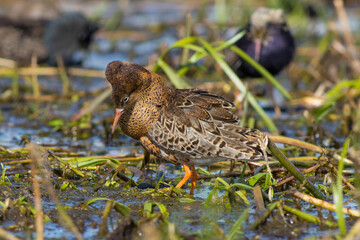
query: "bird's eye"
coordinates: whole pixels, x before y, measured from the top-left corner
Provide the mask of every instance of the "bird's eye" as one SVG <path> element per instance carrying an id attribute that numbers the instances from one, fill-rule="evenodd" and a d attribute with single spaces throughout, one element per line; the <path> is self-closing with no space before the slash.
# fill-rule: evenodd
<path id="1" fill-rule="evenodd" d="M 129 97 L 124 97 L 123 100 L 124 103 L 128 101 L 129 99 Z"/>

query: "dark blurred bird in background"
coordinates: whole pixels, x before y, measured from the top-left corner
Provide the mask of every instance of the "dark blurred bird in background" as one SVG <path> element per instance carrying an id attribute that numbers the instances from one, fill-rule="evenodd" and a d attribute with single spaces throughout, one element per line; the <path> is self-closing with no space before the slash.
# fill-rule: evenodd
<path id="1" fill-rule="evenodd" d="M 46 63 L 50 65 L 57 65 L 57 56 L 61 57 L 65 65 L 75 65 L 80 64 L 82 60 L 81 55 L 81 51 L 87 49 L 91 41 L 94 34 L 99 27 L 95 24 L 89 22 L 80 12 L 69 12 L 63 14 L 56 18 L 52 19 L 14 18 L 9 17 L 4 15 L 0 15 L 0 57 L 14 60 L 20 66 L 29 65 L 33 56 L 37 58 L 38 63 Z"/>
<path id="2" fill-rule="evenodd" d="M 246 32 L 244 36 L 235 43 L 235 45 L 244 51 L 269 71 L 272 75 L 276 75 L 286 66 L 291 62 L 294 56 L 295 48 L 295 42 L 294 38 L 290 32 L 286 23 L 286 17 L 283 11 L 280 9 L 258 8 L 252 15 L 249 23 L 245 29 Z M 261 77 L 261 74 L 249 64 L 232 51 L 227 54 L 227 61 L 240 78 L 246 77 L 255 78 Z"/>

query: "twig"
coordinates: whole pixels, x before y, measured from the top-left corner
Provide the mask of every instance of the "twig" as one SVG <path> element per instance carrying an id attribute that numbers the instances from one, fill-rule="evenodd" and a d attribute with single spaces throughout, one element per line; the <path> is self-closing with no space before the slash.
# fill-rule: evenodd
<path id="1" fill-rule="evenodd" d="M 43 211 L 41 203 L 41 196 L 39 179 L 37 173 L 37 163 L 39 163 L 39 159 L 41 158 L 40 153 L 40 152 L 34 144 L 29 144 L 29 150 L 31 158 L 31 172 L 33 184 L 34 192 L 34 203 L 36 211 L 35 215 L 36 225 L 35 223 L 36 233 L 36 238 L 40 240 L 44 240 L 44 230 L 43 215 Z"/>
<path id="2" fill-rule="evenodd" d="M 9 232 L 8 232 L 2 228 L 0 226 L 0 239 L 13 240 L 21 240 L 15 236 Z"/>
<path id="3" fill-rule="evenodd" d="M 38 77 L 36 73 L 32 73 L 34 74 L 31 74 L 31 78 L 33 89 L 33 93 L 35 98 L 41 97 L 40 96 L 40 88 L 38 80 Z M 31 60 L 31 66 L 35 68 L 36 66 L 37 68 L 37 57 L 34 55 L 32 55 Z"/>
<path id="4" fill-rule="evenodd" d="M 12 75 L 11 74 L 12 80 L 12 95 L 16 98 L 18 97 L 19 93 L 19 86 L 18 82 L 19 78 L 17 71 L 14 71 Z"/>
<path id="5" fill-rule="evenodd" d="M 62 58 L 61 55 L 57 55 L 56 60 L 57 58 L 58 69 L 59 75 L 61 79 L 63 82 L 63 94 L 65 94 L 65 95 L 69 93 L 70 85 L 70 81 L 66 73 L 65 66 Z"/>
<path id="6" fill-rule="evenodd" d="M 309 143 L 296 139 L 286 137 L 277 135 L 270 135 L 268 136 L 270 140 L 277 143 L 281 143 L 295 146 L 306 149 L 312 151 L 321 153 L 325 151 L 327 149 L 324 149 L 315 145 Z"/>
<path id="7" fill-rule="evenodd" d="M 287 137 L 278 135 L 268 135 L 269 139 L 270 140 L 276 143 L 281 143 L 295 146 L 306 149 L 312 151 L 316 152 L 321 153 L 329 154 L 329 151 L 326 149 L 300 140 Z M 341 158 L 341 156 L 335 153 L 331 156 L 335 159 L 339 161 Z M 345 163 L 349 164 L 353 164 L 354 163 L 350 160 L 346 158 L 344 158 Z"/>
<path id="8" fill-rule="evenodd" d="M 16 69 L 17 68 L 1 68 L 0 66 L 0 76 L 13 76 L 13 74 L 17 72 L 20 75 L 24 76 L 28 76 L 34 74 L 44 76 L 51 76 L 58 75 L 59 73 L 58 68 L 54 67 L 24 67 Z M 72 68 L 68 68 L 67 71 L 68 74 L 74 76 L 90 77 L 99 78 L 105 78 L 104 71 L 90 69 Z"/>
<path id="9" fill-rule="evenodd" d="M 265 211 L 264 200 L 263 198 L 261 189 L 259 185 L 255 185 L 257 186 L 253 187 L 254 198 L 255 200 L 256 208 L 261 211 Z"/>
<path id="10" fill-rule="evenodd" d="M 290 176 L 290 177 L 283 180 L 275 184 L 275 187 L 278 187 L 288 182 L 293 180 L 295 178 L 294 176 Z M 322 166 L 320 165 L 322 164 L 318 164 L 314 165 L 314 166 L 304 170 L 303 172 L 304 174 L 315 171 L 317 169 Z"/>
<path id="11" fill-rule="evenodd" d="M 313 204 L 316 206 L 318 206 L 332 211 L 336 211 L 336 207 L 335 204 L 330 203 L 326 201 L 315 198 L 303 193 L 296 191 L 295 191 L 290 192 L 296 197 L 303 200 Z M 357 217 L 360 217 L 360 211 L 358 210 L 343 208 L 343 213 L 349 215 Z"/>
<path id="12" fill-rule="evenodd" d="M 65 99 L 73 97 L 73 94 L 52 94 L 50 95 L 42 95 L 37 98 L 37 97 L 25 95 L 24 97 L 23 95 L 18 99 L 21 101 L 43 101 L 41 102 L 48 101 L 52 101 L 61 99 Z M 84 97 L 93 95 L 97 95 L 105 90 L 103 89 L 99 89 L 101 90 L 89 91 L 81 91 L 76 93 L 77 96 L 80 97 Z M 9 100 L 12 100 L 10 97 Z M 4 99 L 3 101 L 0 102 L 4 102 Z"/>
<path id="13" fill-rule="evenodd" d="M 243 175 L 243 173 L 241 172 L 229 172 L 227 173 L 220 174 L 208 175 L 200 175 L 199 174 L 198 179 L 210 179 L 220 177 L 220 178 L 227 177 L 238 177 L 242 175 Z M 249 171 L 244 174 L 246 177 L 248 175 L 253 175 L 254 171 Z"/>
<path id="14" fill-rule="evenodd" d="M 190 37 L 191 33 L 191 16 L 189 11 L 186 12 L 185 29 L 184 38 L 189 37 Z M 181 65 L 185 65 L 186 64 L 188 60 L 189 50 L 188 48 L 184 48 L 182 52 L 181 59 Z"/>
<path id="15" fill-rule="evenodd" d="M 356 221 L 356 222 L 351 229 L 347 235 L 344 239 L 344 240 L 348 240 L 359 239 L 360 235 L 360 219 Z"/>
<path id="16" fill-rule="evenodd" d="M 75 235 L 76 239 L 80 240 L 84 240 L 84 239 L 79 231 L 76 226 L 66 212 L 64 208 L 59 202 L 57 195 L 51 183 L 51 180 L 49 176 L 50 171 L 47 166 L 44 162 L 44 158 L 42 157 L 37 157 L 32 160 L 36 161 L 37 165 L 41 166 L 43 170 L 44 171 L 40 171 L 40 174 L 43 180 L 43 182 L 45 186 L 50 197 L 54 203 L 62 221 L 59 222 L 62 224 L 70 231 Z M 40 149 L 38 145 L 34 144 L 30 144 L 29 147 L 35 149 L 33 150 L 39 152 L 36 156 L 40 156 Z"/>
<path id="17" fill-rule="evenodd" d="M 327 168 L 331 170 L 329 171 L 333 171 L 336 175 L 338 175 L 338 171 L 332 164 L 328 162 L 329 163 L 325 164 L 326 169 Z M 355 190 L 355 187 L 343 176 L 342 175 L 342 180 L 346 186 L 348 186 L 351 190 Z"/>

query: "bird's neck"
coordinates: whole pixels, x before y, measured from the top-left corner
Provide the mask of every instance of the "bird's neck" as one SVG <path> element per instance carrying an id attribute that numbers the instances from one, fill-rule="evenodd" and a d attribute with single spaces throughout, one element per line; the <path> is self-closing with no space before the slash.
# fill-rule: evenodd
<path id="1" fill-rule="evenodd" d="M 152 81 L 150 85 L 145 89 L 143 91 L 144 100 L 153 104 L 158 105 L 165 105 L 168 101 L 168 97 L 167 88 L 160 76 L 156 74 L 155 73 Z"/>
<path id="2" fill-rule="evenodd" d="M 136 94 L 138 99 L 134 105 L 124 113 L 120 119 L 120 126 L 125 134 L 135 139 L 139 139 L 143 136 L 145 136 L 150 128 L 157 120 L 163 109 L 166 105 L 168 101 L 168 95 L 165 84 L 163 82 L 160 78 L 154 78 L 149 86 L 139 90 Z"/>

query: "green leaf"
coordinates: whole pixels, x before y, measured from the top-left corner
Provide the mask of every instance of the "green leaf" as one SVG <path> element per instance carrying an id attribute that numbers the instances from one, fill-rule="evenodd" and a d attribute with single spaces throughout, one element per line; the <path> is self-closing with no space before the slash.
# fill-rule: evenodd
<path id="1" fill-rule="evenodd" d="M 131 211 L 132 210 L 128 207 L 118 202 L 112 201 L 116 203 L 115 204 L 114 209 L 118 212 L 124 216 L 130 215 L 129 214 Z"/>
<path id="2" fill-rule="evenodd" d="M 179 202 L 184 203 L 191 203 L 197 201 L 191 198 L 181 198 L 180 197 Z"/>
<path id="3" fill-rule="evenodd" d="M 218 178 L 217 176 L 216 181 L 221 183 L 225 186 L 225 190 L 226 188 L 227 190 L 231 188 L 231 186 L 223 179 L 219 177 Z"/>
<path id="4" fill-rule="evenodd" d="M 218 190 L 217 186 L 215 186 L 210 192 L 207 197 L 205 201 L 205 206 L 210 206 L 212 202 L 212 199 L 217 192 Z"/>
<path id="5" fill-rule="evenodd" d="M 51 121 L 48 123 L 49 126 L 54 127 L 60 127 L 64 126 L 64 121 L 60 119 L 56 119 Z"/>
<path id="6" fill-rule="evenodd" d="M 319 122 L 332 111 L 334 106 L 335 106 L 336 102 L 346 96 L 346 91 L 343 90 L 352 89 L 360 89 L 360 78 L 356 80 L 341 81 L 326 93 L 326 103 L 319 107 L 313 110 L 313 112 L 314 116 L 315 114 L 316 122 Z"/>
<path id="7" fill-rule="evenodd" d="M 209 175 L 207 176 L 211 175 L 209 171 L 208 171 L 203 168 L 199 167 L 198 166 L 196 170 L 197 172 L 198 173 L 204 175 Z"/>
<path id="8" fill-rule="evenodd" d="M 251 191 L 253 189 L 252 186 L 246 185 L 248 184 L 239 183 L 235 183 L 231 185 L 233 187 L 237 187 L 241 189 Z"/>
<path id="9" fill-rule="evenodd" d="M 250 203 L 243 191 L 239 190 L 240 191 L 236 191 L 235 194 L 239 196 L 244 202 L 246 205 L 250 205 Z"/>
<path id="10" fill-rule="evenodd" d="M 344 166 L 344 158 L 346 157 L 350 143 L 350 138 L 347 138 L 343 146 L 343 148 L 341 154 L 341 158 L 338 165 L 338 171 L 336 185 L 332 185 L 334 201 L 336 208 L 337 220 L 340 232 L 344 237 L 346 234 L 346 226 L 345 219 L 343 211 L 343 194 L 342 177 L 342 173 Z"/>
<path id="11" fill-rule="evenodd" d="M 248 181 L 251 186 L 255 186 L 255 185 L 262 177 L 266 176 L 267 173 L 260 173 L 256 174 L 256 175 L 249 178 L 248 177 Z"/>
<path id="12" fill-rule="evenodd" d="M 145 202 L 144 205 L 144 215 L 147 217 L 151 217 L 153 212 L 153 207 L 156 206 L 158 207 L 162 215 L 166 218 L 170 215 L 169 214 L 164 204 L 156 202 Z"/>
<path id="13" fill-rule="evenodd" d="M 143 215 L 146 217 L 150 217 L 152 213 L 152 209 L 153 205 L 152 202 L 145 202 L 144 204 L 143 211 Z"/>
<path id="14" fill-rule="evenodd" d="M 60 188 L 60 191 L 67 191 L 65 190 L 69 187 L 70 183 L 67 181 L 63 182 L 63 183 Z"/>

